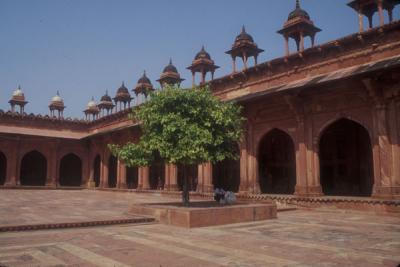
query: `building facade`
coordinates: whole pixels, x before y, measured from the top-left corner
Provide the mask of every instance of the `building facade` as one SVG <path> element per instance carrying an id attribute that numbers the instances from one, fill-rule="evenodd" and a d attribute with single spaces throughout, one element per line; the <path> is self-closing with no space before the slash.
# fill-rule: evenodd
<path id="1" fill-rule="evenodd" d="M 357 196 L 393 199 L 400 199 L 400 22 L 393 19 L 392 10 L 400 1 L 394 0 L 369 1 L 355 0 L 348 4 L 359 13 L 360 32 L 320 45 L 315 44 L 315 37 L 320 29 L 315 26 L 307 12 L 301 9 L 299 0 L 279 33 L 284 36 L 285 56 L 261 63 L 256 62 L 258 54 L 263 52 L 244 28 L 227 53 L 232 56 L 233 70 L 230 75 L 214 79 L 214 71 L 218 68 L 203 47 L 188 68 L 192 71 L 194 84 L 196 71 L 201 74 L 201 84 L 208 83 L 214 94 L 224 101 L 235 101 L 242 106 L 246 119 L 244 140 L 238 145 L 239 161 L 228 160 L 215 164 L 207 163 L 197 166 L 177 166 L 166 164 L 160 158 L 150 167 L 130 168 L 109 153 L 107 143 L 121 144 L 138 141 L 141 134 L 139 125 L 128 117 L 133 98 L 123 83 L 113 99 L 106 93 L 98 104 L 93 100 L 88 103 L 85 120 L 74 120 L 63 117 L 64 103 L 58 92 L 49 105 L 52 114 L 44 116 L 23 113 L 27 102 L 21 88 L 13 92 L 10 111 L 0 111 L 0 187 L 24 187 L 25 186 L 123 188 L 142 190 L 155 190 L 180 191 L 183 172 L 190 174 L 192 191 L 210 192 L 216 187 L 238 192 L 308 196 Z M 133 89 L 137 105 L 146 100 L 148 90 L 154 90 L 145 72 Z M 183 80 L 171 60 L 158 80 L 162 84 L 178 84 Z M 362 16 L 371 13 L 380 15 L 380 25 L 364 30 Z M 292 38 L 299 49 L 291 54 L 288 43 Z M 304 37 L 311 37 L 311 48 L 304 47 Z M 236 58 L 243 60 L 243 70 L 237 70 Z M 387 11 L 389 24 L 382 23 Z M 254 57 L 254 66 L 249 66 L 248 59 Z M 212 74 L 212 79 L 206 83 L 207 72 Z"/>

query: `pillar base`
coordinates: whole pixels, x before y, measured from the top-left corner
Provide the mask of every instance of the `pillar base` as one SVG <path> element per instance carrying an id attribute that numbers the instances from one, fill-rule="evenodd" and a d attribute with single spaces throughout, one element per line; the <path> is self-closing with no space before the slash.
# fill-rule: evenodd
<path id="1" fill-rule="evenodd" d="M 58 185 L 53 181 L 48 181 L 50 182 L 46 182 L 45 186 L 48 187 L 56 187 L 60 185 Z"/>
<path id="2" fill-rule="evenodd" d="M 198 184 L 197 189 L 196 191 L 200 193 L 210 193 L 214 192 L 214 188 L 213 185 L 204 185 Z"/>
<path id="3" fill-rule="evenodd" d="M 15 182 L 5 182 L 3 186 L 6 187 L 12 187 L 19 186 L 19 184 Z"/>
<path id="4" fill-rule="evenodd" d="M 388 199 L 400 199 L 400 186 L 396 186 L 392 187 L 388 186 L 374 186 L 373 189 L 372 197 L 374 198 L 378 198 L 383 199 L 381 198 Z"/>
<path id="5" fill-rule="evenodd" d="M 165 189 L 168 191 L 176 191 L 176 192 L 180 191 L 179 186 L 176 184 L 171 184 Z"/>
<path id="6" fill-rule="evenodd" d="M 294 195 L 299 196 L 312 197 L 316 197 L 323 196 L 322 187 L 320 186 L 296 186 Z"/>
<path id="7" fill-rule="evenodd" d="M 95 181 L 88 181 L 87 186 L 88 189 L 93 189 L 97 186 L 96 185 Z"/>
<path id="8" fill-rule="evenodd" d="M 119 184 L 117 188 L 122 189 L 127 189 L 127 187 L 126 183 L 122 183 L 120 184 Z"/>

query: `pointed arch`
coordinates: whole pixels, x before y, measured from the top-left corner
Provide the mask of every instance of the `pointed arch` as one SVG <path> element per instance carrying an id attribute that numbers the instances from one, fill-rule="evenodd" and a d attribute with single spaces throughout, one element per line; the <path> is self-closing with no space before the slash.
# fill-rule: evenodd
<path id="1" fill-rule="evenodd" d="M 263 136 L 260 142 L 258 152 L 259 179 L 261 192 L 263 193 L 280 194 L 293 194 L 295 190 L 296 180 L 295 146 L 291 136 L 284 131 L 274 128 Z"/>
<path id="2" fill-rule="evenodd" d="M 31 151 L 25 154 L 21 161 L 20 176 L 20 181 L 21 185 L 43 186 L 46 184 L 47 172 L 47 160 L 45 156 L 41 153 L 36 150 Z"/>
<path id="3" fill-rule="evenodd" d="M 112 155 L 109 157 L 108 164 L 108 187 L 111 188 L 115 188 L 117 185 L 117 173 L 118 161 L 116 157 Z"/>
<path id="4" fill-rule="evenodd" d="M 81 186 L 82 180 L 82 162 L 80 158 L 81 157 L 79 157 L 73 153 L 69 153 L 61 158 L 60 162 L 59 173 L 59 184 L 62 186 Z"/>
<path id="5" fill-rule="evenodd" d="M 138 168 L 136 167 L 128 167 L 127 165 L 126 170 L 126 184 L 128 189 L 136 189 L 138 186 Z"/>
<path id="6" fill-rule="evenodd" d="M 370 136 L 368 130 L 358 122 L 345 118 L 341 118 L 328 125 L 322 132 L 319 138 L 320 184 L 325 195 L 353 196 L 371 196 L 373 184 L 373 168 L 372 149 Z"/>
<path id="7" fill-rule="evenodd" d="M 214 188 L 221 188 L 227 191 L 238 192 L 240 184 L 240 159 L 235 160 L 231 159 L 226 159 L 216 163 L 212 167 L 212 177 Z M 239 145 L 235 144 L 236 153 L 240 156 L 240 152 Z"/>

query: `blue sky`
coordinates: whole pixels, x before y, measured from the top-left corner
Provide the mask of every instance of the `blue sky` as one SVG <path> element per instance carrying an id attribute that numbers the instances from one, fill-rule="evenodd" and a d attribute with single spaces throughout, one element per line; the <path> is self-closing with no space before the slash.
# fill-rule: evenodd
<path id="1" fill-rule="evenodd" d="M 108 90 L 112 97 L 123 80 L 129 89 L 133 88 L 144 69 L 152 81 L 158 87 L 156 80 L 171 57 L 182 77 L 186 79 L 182 86 L 191 86 L 191 73 L 186 69 L 203 44 L 217 64 L 222 67 L 216 72 L 216 78 L 231 72 L 231 58 L 223 52 L 228 51 L 243 24 L 264 52 L 259 58 L 260 62 L 283 56 L 284 52 L 283 38 L 275 32 L 280 29 L 295 5 L 295 0 L 203 0 L 199 1 L 183 0 L 129 0 L 0 0 L 0 109 L 9 110 L 8 101 L 14 89 L 20 84 L 29 102 L 25 109 L 29 113 L 48 114 L 48 103 L 58 89 L 67 107 L 64 114 L 73 117 L 83 117 L 82 111 L 92 96 L 97 100 Z M 346 5 L 347 0 L 302 0 L 301 5 L 310 15 L 315 24 L 323 30 L 317 35 L 316 42 L 320 44 L 358 31 L 357 14 Z M 399 19 L 399 8 L 395 9 L 395 19 Z"/>

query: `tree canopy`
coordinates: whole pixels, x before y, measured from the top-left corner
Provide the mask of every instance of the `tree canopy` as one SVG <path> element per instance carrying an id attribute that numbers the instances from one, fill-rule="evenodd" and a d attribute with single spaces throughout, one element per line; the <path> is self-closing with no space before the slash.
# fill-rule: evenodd
<path id="1" fill-rule="evenodd" d="M 127 166 L 147 166 L 151 164 L 157 154 L 168 163 L 189 165 L 207 162 L 217 162 L 227 159 L 237 159 L 238 155 L 235 147 L 240 140 L 243 130 L 242 126 L 244 119 L 241 114 L 241 107 L 233 102 L 223 102 L 216 98 L 207 87 L 197 87 L 190 89 L 182 89 L 170 86 L 166 86 L 163 90 L 152 92 L 149 100 L 142 105 L 134 108 L 132 115 L 135 120 L 141 122 L 142 136 L 138 143 L 128 143 L 122 146 L 111 144 L 109 146 L 111 152 L 125 162 Z"/>

